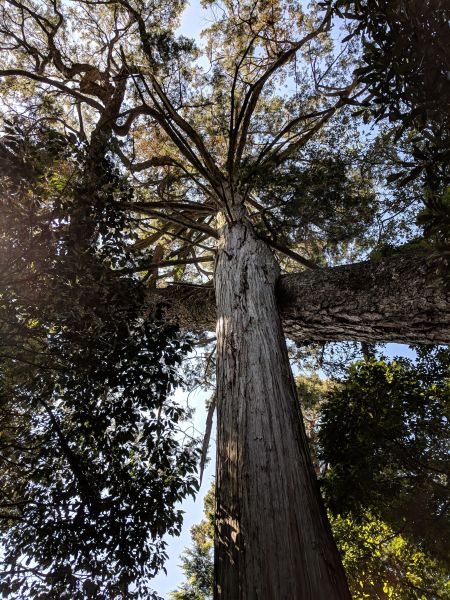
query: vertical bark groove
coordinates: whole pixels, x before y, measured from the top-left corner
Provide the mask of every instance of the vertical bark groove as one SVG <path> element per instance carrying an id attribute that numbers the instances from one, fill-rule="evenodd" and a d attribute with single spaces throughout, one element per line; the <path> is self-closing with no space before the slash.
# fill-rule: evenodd
<path id="1" fill-rule="evenodd" d="M 279 274 L 278 266 L 271 252 L 263 242 L 257 239 L 251 227 L 243 220 L 224 227 L 219 246 L 215 275 L 215 285 L 218 313 L 217 333 L 218 339 L 217 407 L 218 417 L 216 506 L 215 599 L 224 600 L 348 600 L 350 596 L 345 576 L 321 501 L 309 453 L 275 297 L 275 284 Z"/>

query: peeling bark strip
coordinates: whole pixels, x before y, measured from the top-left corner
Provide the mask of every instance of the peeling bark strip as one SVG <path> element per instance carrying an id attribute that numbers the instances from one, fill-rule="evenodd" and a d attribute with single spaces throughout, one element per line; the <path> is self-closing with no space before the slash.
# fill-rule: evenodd
<path id="1" fill-rule="evenodd" d="M 275 285 L 279 272 L 276 260 L 267 246 L 255 236 L 251 227 L 240 221 L 224 228 L 219 246 L 215 274 L 217 306 L 217 427 L 215 589 L 215 600 L 350 600 L 346 579 L 322 504 L 311 460 L 275 298 Z"/>
<path id="2" fill-rule="evenodd" d="M 436 276 L 434 264 L 421 256 L 402 255 L 385 258 L 379 261 L 358 263 L 338 267 L 282 276 L 277 284 L 277 300 L 286 336 L 300 343 L 308 341 L 331 341 L 348 340 L 368 342 L 430 343 L 448 343 L 450 339 L 450 293 L 443 280 Z M 173 311 L 185 329 L 213 330 L 216 322 L 214 292 L 211 288 L 175 286 L 160 291 L 164 298 L 173 303 Z"/>

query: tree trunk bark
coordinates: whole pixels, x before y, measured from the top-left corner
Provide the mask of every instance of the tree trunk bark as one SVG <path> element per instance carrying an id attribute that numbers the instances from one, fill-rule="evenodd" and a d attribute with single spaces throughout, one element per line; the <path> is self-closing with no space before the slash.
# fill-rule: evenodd
<path id="1" fill-rule="evenodd" d="M 399 255 L 372 261 L 287 275 L 279 279 L 276 289 L 277 302 L 286 336 L 298 343 L 347 340 L 371 343 L 387 342 L 441 344 L 450 342 L 450 288 L 445 279 L 436 275 L 436 262 L 423 256 Z M 161 299 L 169 304 L 169 312 L 173 313 L 181 326 L 189 330 L 212 330 L 216 321 L 216 309 L 213 288 L 180 285 L 158 290 Z"/>
<path id="2" fill-rule="evenodd" d="M 339 556 L 322 503 L 311 461 L 275 297 L 275 284 L 279 275 L 278 265 L 269 248 L 255 236 L 251 226 L 243 219 L 224 227 L 219 246 L 215 274 L 215 287 L 217 303 L 217 416 L 218 420 L 216 494 L 215 600 L 347 600 L 351 598 Z"/>

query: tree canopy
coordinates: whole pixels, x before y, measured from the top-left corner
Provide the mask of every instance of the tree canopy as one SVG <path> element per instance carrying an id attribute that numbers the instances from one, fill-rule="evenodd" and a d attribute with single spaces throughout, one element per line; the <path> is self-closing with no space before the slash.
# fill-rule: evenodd
<path id="1" fill-rule="evenodd" d="M 195 450 L 180 437 L 176 423 L 186 414 L 166 396 L 176 382 L 175 365 L 189 346 L 178 330 L 186 306 L 215 296 L 216 304 L 203 324 L 206 330 L 217 317 L 218 451 L 217 535 L 224 594 L 244 600 L 261 585 L 278 590 L 292 578 L 297 588 L 348 599 L 348 589 L 316 487 L 289 366 L 275 289 L 283 289 L 278 275 L 310 270 L 304 302 L 289 315 L 299 340 L 401 341 L 445 341 L 449 328 L 447 273 L 449 194 L 448 157 L 448 8 L 437 0 L 411 3 L 362 0 L 289 1 L 205 0 L 210 19 L 198 43 L 176 33 L 185 2 L 130 0 L 0 0 L 0 100 L 5 193 L 1 305 L 6 349 L 1 365 L 6 427 L 26 436 L 23 448 L 7 441 L 5 451 L 15 454 L 5 466 L 6 490 L 21 489 L 19 502 L 6 515 L 7 559 L 17 565 L 29 550 L 46 573 L 55 567 L 64 592 L 88 594 L 105 584 L 105 551 L 117 562 L 115 589 L 97 593 L 139 593 L 131 585 L 136 579 L 146 592 L 149 578 L 162 564 L 163 532 L 178 530 L 180 515 L 173 503 L 194 490 Z M 276 536 L 283 538 L 282 524 L 286 535 L 297 535 L 287 562 L 278 551 L 274 580 L 262 577 L 257 552 L 267 552 Z M 85 532 L 97 531 L 99 553 L 88 577 L 88 559 L 73 534 L 60 527 L 62 521 L 77 519 Z M 271 504 L 241 500 L 266 482 L 282 510 L 273 512 L 272 537 L 260 516 Z M 32 577 L 18 582 L 13 571 L 7 582 L 37 594 L 48 584 L 31 561 Z M 42 477 L 62 473 L 44 486 L 16 476 L 16 456 Z M 54 513 L 29 501 L 35 486 L 37 498 L 51 490 Z M 293 513 L 302 525 L 287 527 L 288 499 L 304 505 Z M 24 536 L 23 505 L 41 533 Z M 66 548 L 50 544 L 50 528 L 64 532 Z M 240 554 L 238 541 L 248 536 L 259 550 Z M 41 465 L 41 453 L 28 451 L 32 439 L 42 448 L 53 447 Z M 430 97 L 431 89 L 440 91 L 440 103 Z M 77 576 L 69 570 L 69 557 L 80 572 Z M 194 329 L 189 309 L 186 329 Z M 437 487 L 425 477 L 424 486 Z"/>
<path id="2" fill-rule="evenodd" d="M 448 423 L 449 393 L 449 350 L 443 348 L 431 350 L 424 348 L 418 349 L 419 355 L 416 364 L 404 358 L 389 362 L 373 358 L 353 365 L 345 381 L 330 394 L 322 409 L 319 439 L 321 460 L 327 465 L 324 480 L 324 489 L 330 508 L 340 514 L 369 509 L 389 523 L 393 528 L 420 544 L 442 561 L 448 561 L 447 540 L 449 535 L 448 476 L 449 469 L 448 454 L 449 427 Z"/>
<path id="3" fill-rule="evenodd" d="M 398 165 L 398 172 L 390 175 L 391 181 L 398 180 L 402 184 L 420 176 L 425 188 L 425 207 L 418 220 L 424 226 L 427 234 L 439 250 L 448 253 L 450 225 L 448 191 L 450 181 L 449 174 L 450 141 L 449 137 L 450 85 L 447 68 L 450 61 L 450 30 L 448 25 L 449 9 L 445 0 L 395 0 L 325 0 L 322 5 L 333 9 L 347 22 L 348 34 L 347 39 L 359 38 L 362 43 L 361 63 L 356 72 L 366 87 L 366 93 L 361 110 L 367 121 L 372 117 L 377 123 L 387 119 L 393 126 L 391 137 L 395 143 L 407 132 L 410 146 L 409 158 Z"/>
<path id="4" fill-rule="evenodd" d="M 353 259 L 368 247 L 394 242 L 398 235 L 411 229 L 424 197 L 416 185 L 407 192 L 403 176 L 401 186 L 386 185 L 386 175 L 398 176 L 400 168 L 417 178 L 407 158 L 419 144 L 427 144 L 427 130 L 417 131 L 413 140 L 403 135 L 401 154 L 389 147 L 389 131 L 372 142 L 351 116 L 354 106 L 370 106 L 376 93 L 370 86 L 360 60 L 375 70 L 376 58 L 358 54 L 357 36 L 372 26 L 372 12 L 359 11 L 351 42 L 338 42 L 336 18 L 342 11 L 342 6 L 306 11 L 300 3 L 207 3 L 213 20 L 205 32 L 201 49 L 183 37 L 175 38 L 171 32 L 184 5 L 160 2 L 154 6 L 144 2 L 71 2 L 66 6 L 52 0 L 38 4 L 4 0 L 0 27 L 5 51 L 1 75 L 5 117 L 14 113 L 21 104 L 29 120 L 49 120 L 86 143 L 93 132 L 113 139 L 108 150 L 129 174 L 139 193 L 127 206 L 139 218 L 147 264 L 151 262 L 157 242 L 162 248 L 157 262 L 167 261 L 169 279 L 189 281 L 197 273 L 208 273 L 217 236 L 216 213 L 222 209 L 215 198 L 233 181 L 238 181 L 257 231 L 279 252 L 282 266 L 328 264 L 345 257 Z M 380 96 L 376 118 L 387 116 L 390 97 Z M 396 103 L 404 82 L 395 80 L 395 95 Z M 441 173 L 439 185 L 447 185 Z M 409 20 L 413 32 L 417 21 Z M 82 42 L 75 31 L 83 31 Z M 381 184 L 386 191 L 378 194 Z"/>

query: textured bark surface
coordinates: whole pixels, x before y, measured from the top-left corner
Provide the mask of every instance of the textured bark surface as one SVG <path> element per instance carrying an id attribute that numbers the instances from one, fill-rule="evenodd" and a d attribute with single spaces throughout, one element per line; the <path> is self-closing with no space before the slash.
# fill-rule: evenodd
<path id="1" fill-rule="evenodd" d="M 269 250 L 243 222 L 225 227 L 219 247 L 215 276 L 218 319 L 217 326 L 217 417 L 218 421 L 216 493 L 215 599 L 226 600 L 349 600 L 350 596 L 339 557 L 321 501 L 311 461 L 275 298 L 275 284 L 278 278 L 278 265 Z"/>
<path id="2" fill-rule="evenodd" d="M 314 341 L 347 340 L 370 342 L 429 343 L 448 343 L 450 339 L 450 292 L 443 279 L 437 278 L 435 264 L 420 256 L 398 255 L 377 261 L 357 263 L 339 267 L 283 276 L 277 283 L 277 299 L 285 334 L 296 342 Z M 186 329 L 213 330 L 217 319 L 213 288 L 176 286 L 161 292 L 161 296 L 173 303 L 173 312 Z"/>
<path id="3" fill-rule="evenodd" d="M 279 283 L 279 305 L 286 334 L 294 340 L 348 340 L 372 342 L 425 343 L 448 343 L 450 339 L 450 291 L 443 279 L 436 276 L 436 265 L 422 257 L 399 255 L 374 262 L 366 262 L 308 273 L 300 277 L 284 276 Z"/>

